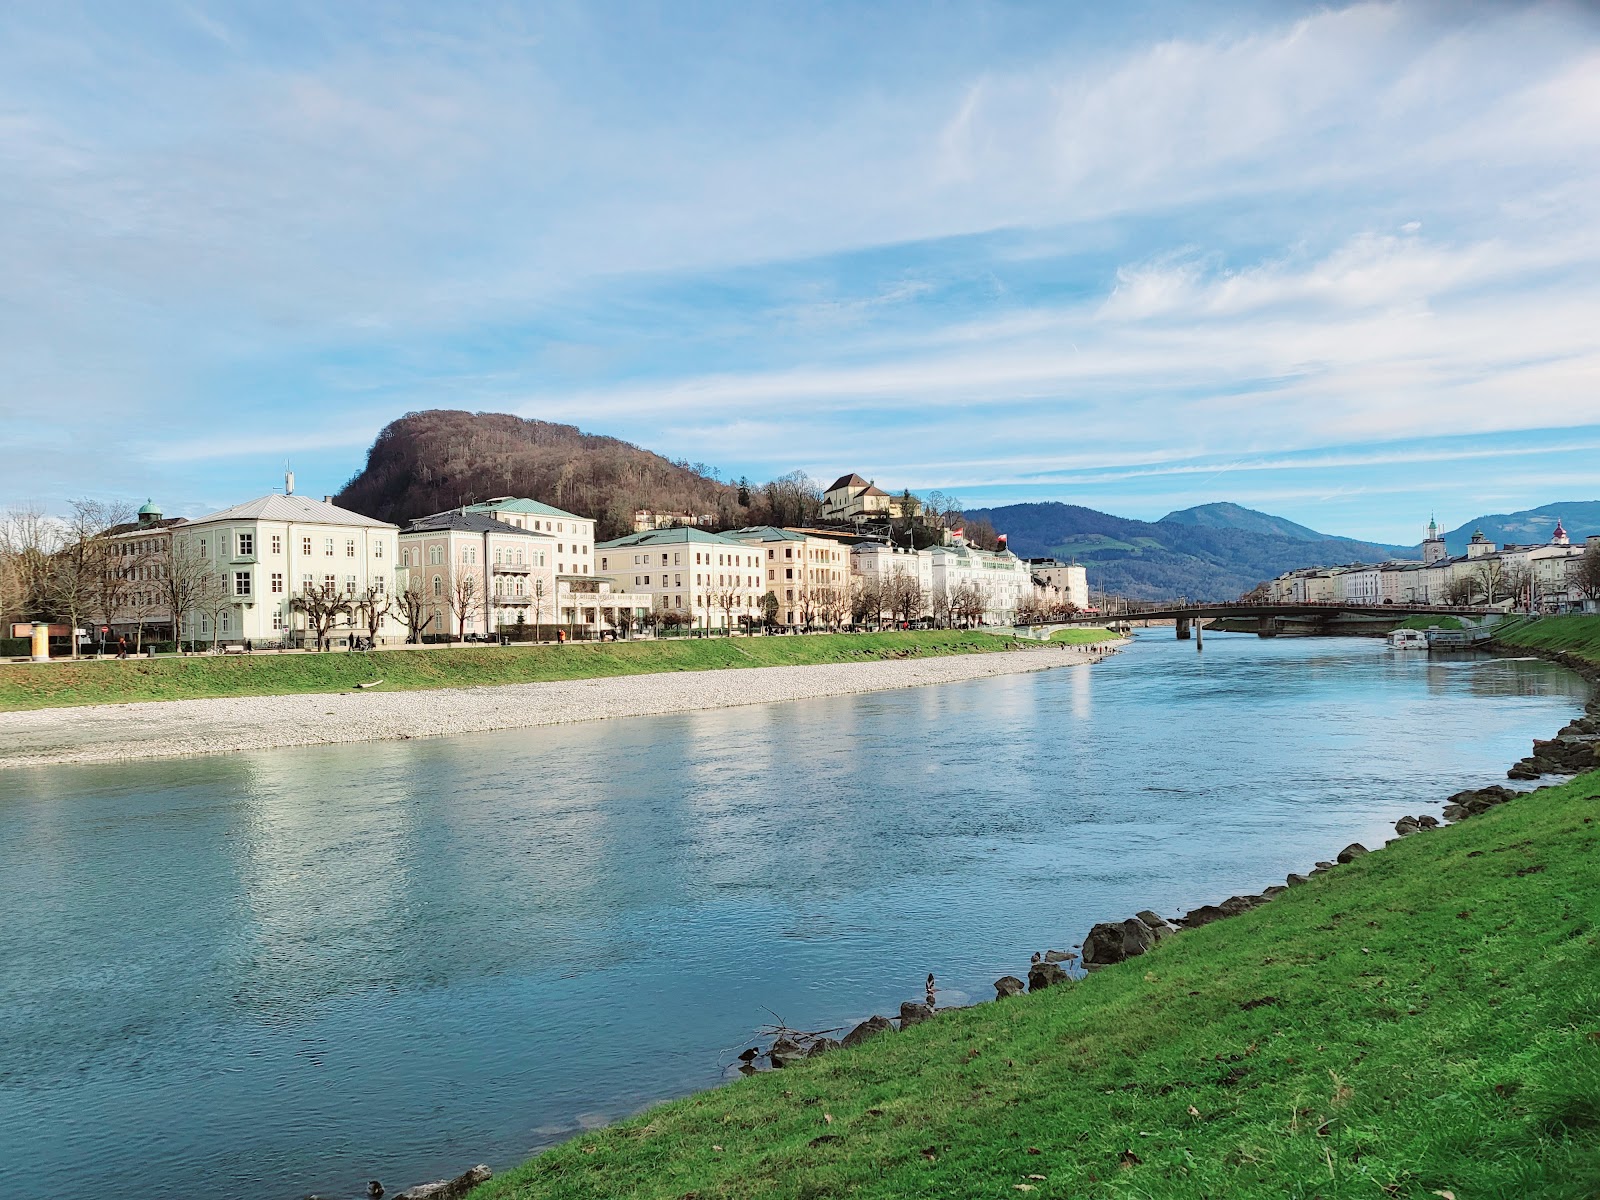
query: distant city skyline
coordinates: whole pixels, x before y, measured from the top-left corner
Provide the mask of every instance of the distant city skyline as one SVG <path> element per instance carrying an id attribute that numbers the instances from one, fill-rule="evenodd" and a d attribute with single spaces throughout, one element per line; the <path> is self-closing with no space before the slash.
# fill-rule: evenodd
<path id="1" fill-rule="evenodd" d="M 1337 535 L 1414 545 L 1431 514 L 1449 528 L 1478 515 L 1600 495 L 1600 15 L 1590 4 L 1405 3 L 1329 6 L 1259 1 L 1228 4 L 826 6 L 508 5 L 485 12 L 425 5 L 64 4 L 0 12 L 0 355 L 7 451 L 0 502 L 153 497 L 171 514 L 199 514 L 281 486 L 285 459 L 308 495 L 337 492 L 381 427 L 411 409 L 462 408 L 557 420 L 755 481 L 802 468 L 823 482 L 853 470 L 891 488 L 942 489 L 974 508 L 1054 499 L 1142 519 L 1227 500 Z"/>

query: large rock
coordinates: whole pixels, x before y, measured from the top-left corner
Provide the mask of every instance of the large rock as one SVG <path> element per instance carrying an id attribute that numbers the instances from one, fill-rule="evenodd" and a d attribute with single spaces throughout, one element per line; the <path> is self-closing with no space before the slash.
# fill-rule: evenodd
<path id="1" fill-rule="evenodd" d="M 769 1053 L 772 1064 L 775 1068 L 786 1068 L 808 1056 L 807 1048 L 798 1041 L 787 1036 L 781 1036 L 774 1041 Z"/>
<path id="2" fill-rule="evenodd" d="M 1336 856 L 1335 861 L 1340 864 L 1348 865 L 1356 859 L 1369 853 L 1367 849 L 1359 843 L 1352 843 L 1339 852 Z"/>
<path id="3" fill-rule="evenodd" d="M 1070 982 L 1070 977 L 1059 964 L 1040 962 L 1031 965 L 1028 976 L 1028 986 L 1030 992 L 1038 991 L 1051 986 Z"/>
<path id="4" fill-rule="evenodd" d="M 1457 822 L 1465 819 L 1471 815 L 1463 805 L 1453 803 L 1445 805 L 1442 811 L 1442 816 L 1446 821 Z"/>
<path id="5" fill-rule="evenodd" d="M 875 1014 L 855 1027 L 842 1039 L 841 1044 L 845 1049 L 859 1045 L 868 1039 L 879 1034 L 896 1030 L 893 1021 Z"/>
<path id="6" fill-rule="evenodd" d="M 1095 925 L 1085 939 L 1082 950 L 1084 966 L 1101 966 L 1110 965 L 1144 953 L 1154 944 L 1155 936 L 1150 927 L 1141 920 L 1130 919 L 1119 923 L 1106 922 Z"/>
<path id="7" fill-rule="evenodd" d="M 1261 895 L 1250 895 L 1246 896 L 1233 896 L 1222 902 L 1219 906 L 1226 915 L 1231 916 L 1241 915 L 1266 902 L 1266 897 Z"/>
<path id="8" fill-rule="evenodd" d="M 1216 905 L 1202 905 L 1186 913 L 1182 919 L 1182 924 L 1185 929 L 1191 929 L 1198 928 L 1231 915 Z"/>
<path id="9" fill-rule="evenodd" d="M 1438 828 L 1441 822 L 1438 819 L 1430 815 L 1422 815 L 1417 818 L 1420 829 L 1427 830 Z"/>
<path id="10" fill-rule="evenodd" d="M 1023 981 L 1014 976 L 1007 975 L 994 982 L 998 1000 L 1021 994 L 1025 988 Z"/>
<path id="11" fill-rule="evenodd" d="M 841 1041 L 830 1037 L 822 1036 L 814 1039 L 807 1052 L 807 1057 L 814 1058 L 841 1047 Z"/>
<path id="12" fill-rule="evenodd" d="M 1419 820 L 1415 817 L 1409 816 L 1404 816 L 1395 822 L 1395 831 L 1400 837 L 1405 837 L 1420 831 L 1421 827 Z"/>
<path id="13" fill-rule="evenodd" d="M 1050 949 L 1045 952 L 1043 961 L 1050 963 L 1057 963 L 1075 961 L 1079 956 L 1073 952 L 1054 949 Z"/>
<path id="14" fill-rule="evenodd" d="M 1153 929 L 1164 926 L 1170 926 L 1168 921 L 1152 910 L 1140 910 L 1136 915 L 1137 919 Z"/>
<path id="15" fill-rule="evenodd" d="M 934 1009 L 924 1002 L 903 1002 L 900 1007 L 900 1026 L 901 1030 L 933 1019 L 935 1014 Z"/>
<path id="16" fill-rule="evenodd" d="M 480 1164 L 452 1179 L 419 1185 L 398 1194 L 394 1200 L 460 1200 L 474 1188 L 491 1178 L 492 1172 L 488 1166 Z"/>
<path id="17" fill-rule="evenodd" d="M 1290 873 L 1286 878 L 1286 885 L 1290 887 L 1300 886 L 1310 881 L 1306 875 L 1294 873 Z"/>

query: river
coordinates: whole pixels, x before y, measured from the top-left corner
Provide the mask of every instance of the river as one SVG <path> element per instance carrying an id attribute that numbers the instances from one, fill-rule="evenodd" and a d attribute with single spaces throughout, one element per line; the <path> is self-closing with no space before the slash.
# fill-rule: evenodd
<path id="1" fill-rule="evenodd" d="M 1447 793 L 1503 779 L 1506 766 L 1573 716 L 1588 693 L 1577 676 L 1544 662 L 1398 654 L 1371 640 L 1207 636 L 1203 653 L 1157 629 L 1108 663 L 861 696 L 438 739 L 304 748 L 110 767 L 56 767 L 0 774 L 0 1152 L 12 1194 L 53 1198 L 111 1191 L 143 1197 L 354 1197 L 372 1177 L 395 1189 L 485 1160 L 497 1167 L 662 1098 L 713 1085 L 774 1012 L 799 1029 L 839 1025 L 920 997 L 925 973 L 938 975 L 943 1003 L 989 998 L 999 974 L 1024 974 L 1031 950 L 1073 946 L 1093 922 L 1150 907 L 1169 913 L 1279 881 L 1357 839 L 1378 846 L 1401 814 L 1435 812 Z"/>

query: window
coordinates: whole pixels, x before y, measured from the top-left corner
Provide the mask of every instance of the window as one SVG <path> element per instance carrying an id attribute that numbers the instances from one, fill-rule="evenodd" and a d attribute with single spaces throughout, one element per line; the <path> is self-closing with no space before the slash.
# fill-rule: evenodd
<path id="1" fill-rule="evenodd" d="M 601 569 L 604 570 L 608 569 L 608 558 L 602 557 L 601 565 Z"/>
<path id="2" fill-rule="evenodd" d="M 198 552 L 200 558 L 208 558 L 208 546 L 206 538 L 200 538 L 198 544 Z"/>
<path id="3" fill-rule="evenodd" d="M 314 576 L 310 574 L 306 574 L 302 576 L 302 593 L 308 593 L 312 592 L 315 586 Z"/>
<path id="4" fill-rule="evenodd" d="M 494 565 L 502 565 L 503 561 L 502 549 L 496 548 L 494 555 Z"/>
<path id="5" fill-rule="evenodd" d="M 273 612 L 272 629 L 282 631 L 285 627 L 284 616 L 280 609 Z"/>
<path id="6" fill-rule="evenodd" d="M 306 536 L 302 538 L 302 553 L 306 555 L 311 555 L 313 551 L 312 544 L 312 537 Z"/>
<path id="7" fill-rule="evenodd" d="M 271 576 L 271 592 L 274 594 L 282 594 L 284 590 L 284 574 L 274 572 Z"/>
<path id="8" fill-rule="evenodd" d="M 382 577 L 378 577 L 373 580 L 372 586 L 374 594 L 380 596 L 385 593 L 385 583 Z"/>
<path id="9" fill-rule="evenodd" d="M 346 557 L 356 557 L 356 540 L 352 538 L 346 540 Z"/>
<path id="10" fill-rule="evenodd" d="M 785 558 L 793 558 L 793 550 L 789 547 L 785 547 Z"/>
<path id="11" fill-rule="evenodd" d="M 346 595 L 354 596 L 356 590 L 356 576 L 348 574 L 345 578 L 345 589 Z"/>
<path id="12" fill-rule="evenodd" d="M 251 576 L 248 571 L 234 572 L 234 594 L 243 597 L 251 596 Z"/>
<path id="13" fill-rule="evenodd" d="M 335 553 L 335 543 L 333 537 L 328 537 L 324 539 L 325 547 L 325 556 L 333 556 Z"/>
<path id="14" fill-rule="evenodd" d="M 443 548 L 438 545 L 429 546 L 429 559 L 430 565 L 438 565 L 442 563 L 443 559 Z"/>
<path id="15" fill-rule="evenodd" d="M 282 535 L 275 534 L 271 536 L 271 553 L 279 556 L 282 552 Z"/>
<path id="16" fill-rule="evenodd" d="M 324 590 L 327 595 L 334 595 L 337 590 L 337 580 L 335 575 L 331 574 L 327 574 L 324 578 Z"/>
<path id="17" fill-rule="evenodd" d="M 767 558 L 770 560 L 774 558 L 775 552 L 772 548 L 767 548 Z"/>
<path id="18" fill-rule="evenodd" d="M 220 615 L 219 631 L 226 632 L 230 631 L 231 623 L 230 619 L 231 615 L 228 611 L 223 611 Z"/>
<path id="19" fill-rule="evenodd" d="M 402 547 L 402 567 L 410 567 L 410 550 Z"/>
<path id="20" fill-rule="evenodd" d="M 374 557 L 380 559 L 384 558 L 384 542 L 380 539 L 374 544 Z"/>
<path id="21" fill-rule="evenodd" d="M 562 522 L 556 522 L 556 532 L 562 532 L 564 531 Z"/>
<path id="22" fill-rule="evenodd" d="M 239 557 L 247 557 L 254 554 L 254 537 L 252 533 L 241 532 L 237 534 L 237 552 Z"/>
<path id="23" fill-rule="evenodd" d="M 440 598 L 443 594 L 442 579 L 437 574 L 433 576 L 432 585 L 433 595 Z"/>
<path id="24" fill-rule="evenodd" d="M 677 553 L 674 553 L 673 558 L 673 565 L 676 566 L 681 564 L 681 554 Z"/>

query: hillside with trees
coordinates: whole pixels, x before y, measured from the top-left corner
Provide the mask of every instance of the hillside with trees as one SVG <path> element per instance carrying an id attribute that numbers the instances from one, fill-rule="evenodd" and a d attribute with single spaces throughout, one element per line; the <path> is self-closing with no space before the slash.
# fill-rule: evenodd
<path id="1" fill-rule="evenodd" d="M 673 461 L 616 438 L 584 433 L 576 427 L 496 413 L 431 410 L 406 414 L 383 429 L 368 452 L 366 465 L 334 499 L 340 505 L 396 524 L 461 505 L 506 495 L 526 497 L 596 518 L 599 540 L 631 532 L 636 509 L 712 515 L 722 527 L 745 524 L 746 507 L 739 504 L 739 486 L 718 480 L 712 467 Z"/>

